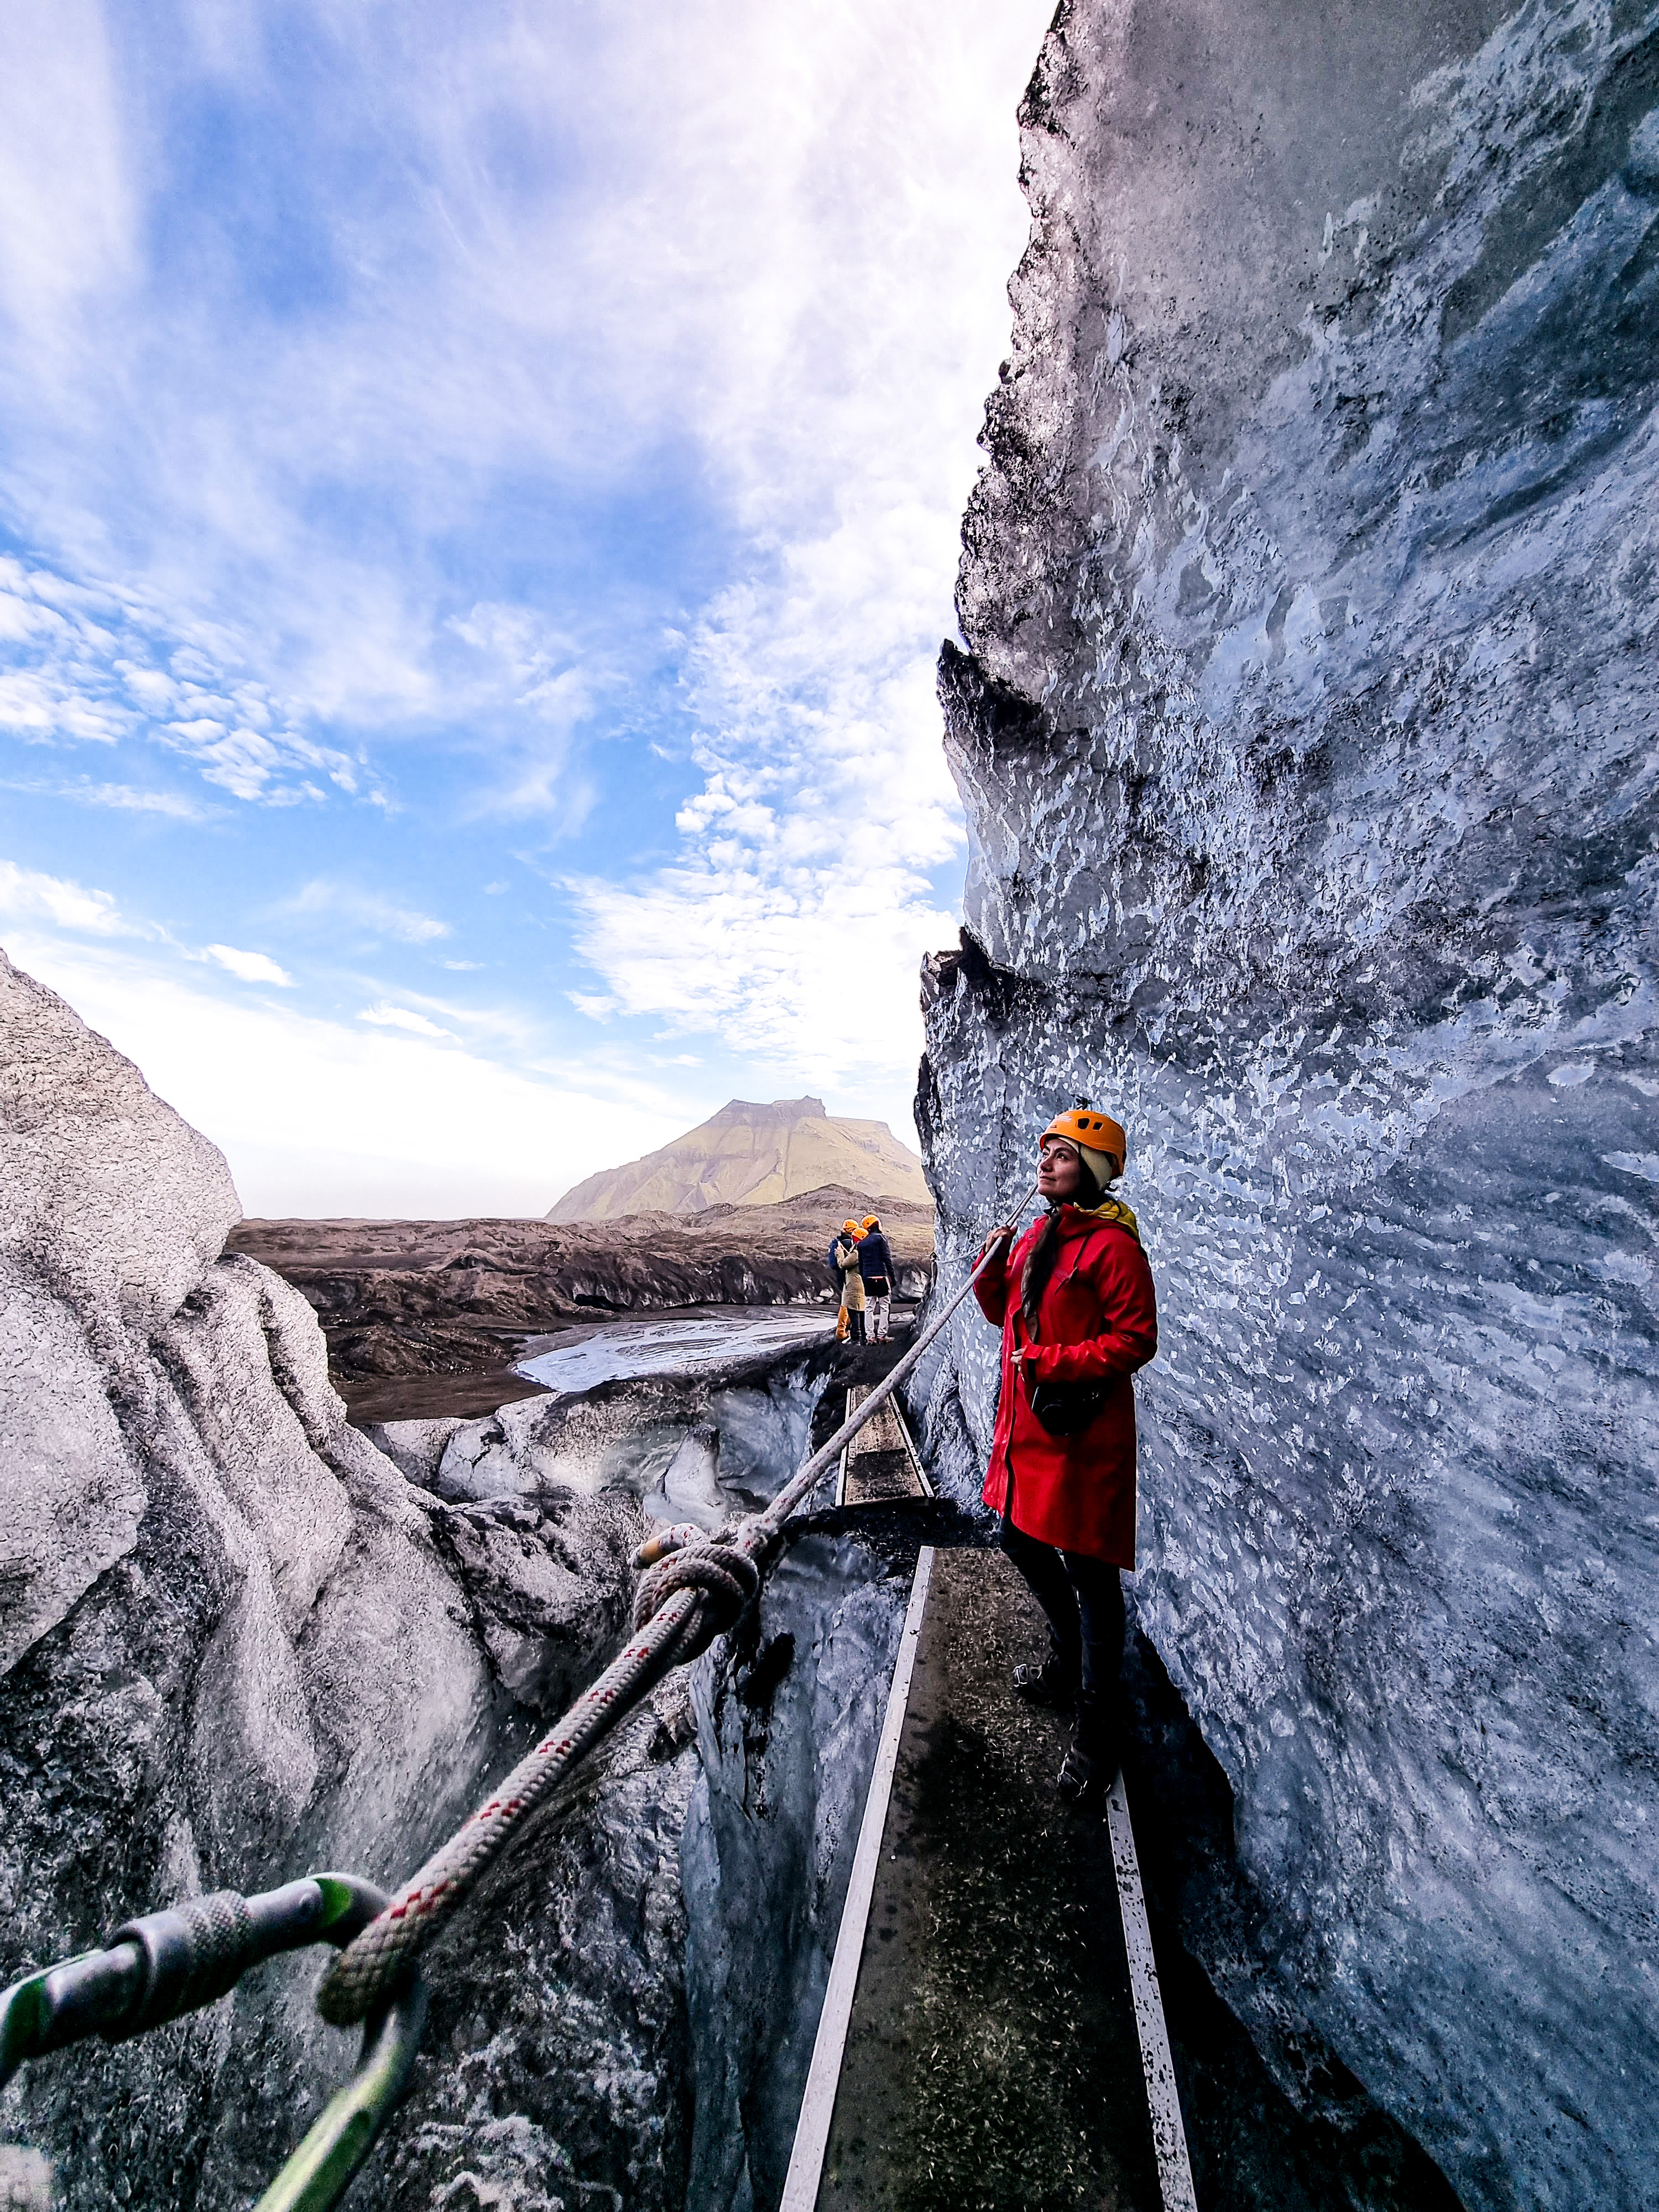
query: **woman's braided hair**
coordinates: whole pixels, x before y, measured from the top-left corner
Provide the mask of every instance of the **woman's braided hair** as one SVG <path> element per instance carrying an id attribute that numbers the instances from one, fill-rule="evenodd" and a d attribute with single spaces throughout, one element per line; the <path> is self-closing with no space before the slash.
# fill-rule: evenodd
<path id="1" fill-rule="evenodd" d="M 1021 1305 L 1029 1336 L 1034 1340 L 1041 1303 L 1059 1258 L 1060 1216 L 1066 1202 L 1081 1206 L 1086 1210 L 1100 1205 L 1108 1194 L 1097 1178 L 1091 1158 L 1079 1149 L 1077 1155 L 1081 1172 L 1079 1188 L 1070 1201 L 1050 1201 L 1048 1213 L 1042 1230 L 1027 1257 L 1021 1278 Z"/>

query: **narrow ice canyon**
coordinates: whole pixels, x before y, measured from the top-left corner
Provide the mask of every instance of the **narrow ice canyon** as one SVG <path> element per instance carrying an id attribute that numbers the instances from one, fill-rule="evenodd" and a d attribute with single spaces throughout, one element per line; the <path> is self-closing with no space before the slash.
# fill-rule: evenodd
<path id="1" fill-rule="evenodd" d="M 1470 2212 L 1645 2206 L 1659 2159 L 1655 1923 L 1659 1895 L 1659 1422 L 1656 1422 L 1655 629 L 1659 619 L 1659 11 L 1612 0 L 1353 9 L 1062 0 L 1021 111 L 1030 228 L 940 676 L 947 746 L 972 836 L 962 941 L 927 962 L 918 1117 L 939 1215 L 940 1289 L 959 1283 L 981 1231 L 1027 1183 L 1036 1133 L 1080 1095 L 1119 1113 L 1162 1306 L 1163 1351 L 1141 1380 L 1141 1568 L 1129 1586 L 1144 1758 L 1180 1803 L 1201 1771 L 1215 1816 L 1170 1879 L 1178 1934 L 1299 2112 L 1347 2107 L 1422 2148 Z M 54 994 L 0 961 L 0 1983 L 172 1898 L 340 1865 L 386 1882 L 410 1871 L 615 1649 L 631 1604 L 630 1553 L 654 1515 L 714 1521 L 772 1493 L 804 1453 L 831 1353 L 791 1329 L 663 1371 L 592 1370 L 483 1419 L 348 1425 L 313 1305 L 228 1240 L 240 1212 L 222 1158 Z M 432 2027 L 410 2095 L 353 2200 L 368 2209 L 770 2212 L 776 2203 L 905 1594 L 902 1559 L 855 1532 L 822 1526 L 791 1549 L 749 1627 L 660 1687 L 490 1881 L 442 1952 Z M 351 2051 L 311 2010 L 314 1966 L 289 1963 L 139 2045 L 87 2046 L 21 2074 L 0 2100 L 0 2135 L 51 2152 L 63 2207 L 229 2208 L 270 2179 L 274 2128 L 342 2075 Z M 964 1314 L 917 1378 L 909 1409 L 940 1491 L 971 1512 L 993 1419 L 994 1338 Z"/>

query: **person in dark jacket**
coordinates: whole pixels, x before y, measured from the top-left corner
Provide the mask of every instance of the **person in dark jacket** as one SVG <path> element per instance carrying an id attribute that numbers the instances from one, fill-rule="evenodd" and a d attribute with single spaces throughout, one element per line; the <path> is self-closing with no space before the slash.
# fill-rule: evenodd
<path id="1" fill-rule="evenodd" d="M 893 1284 L 893 1264 L 889 1243 L 882 1231 L 878 1216 L 865 1217 L 857 1249 L 868 1305 L 869 1337 L 872 1342 L 884 1342 L 890 1340 L 890 1313 Z"/>
<path id="2" fill-rule="evenodd" d="M 1028 1699 L 1076 1711 L 1075 1741 L 1058 1778 L 1062 1792 L 1080 1802 L 1102 1800 L 1118 1768 L 1115 1696 L 1125 1626 L 1120 1571 L 1135 1566 L 1135 1413 L 1131 1376 L 1157 1352 L 1156 1296 L 1133 1212 L 1109 1190 L 1123 1169 L 1126 1135 L 1112 1118 L 1082 1109 L 1059 1115 L 1042 1137 L 1038 1189 L 1048 1210 L 1016 1243 L 1012 1225 L 994 1231 L 988 1244 L 999 1249 L 975 1291 L 987 1319 L 1002 1328 L 1001 1393 L 983 1498 L 1001 1515 L 1001 1544 L 1041 1605 L 1049 1627 L 1051 1650 L 1042 1667 L 1017 1668 L 1014 1688 Z"/>

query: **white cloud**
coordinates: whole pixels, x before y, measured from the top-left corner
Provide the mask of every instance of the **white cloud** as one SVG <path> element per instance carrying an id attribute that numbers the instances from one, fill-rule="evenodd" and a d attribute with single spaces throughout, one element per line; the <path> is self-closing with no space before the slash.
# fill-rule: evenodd
<path id="1" fill-rule="evenodd" d="M 706 294 L 727 331 L 696 337 L 719 369 L 696 384 L 708 449 L 718 455 L 752 540 L 741 571 L 689 624 L 682 668 L 702 784 L 679 810 L 682 856 L 649 879 L 580 883 L 579 947 L 605 989 L 571 994 L 580 1009 L 665 1014 L 679 1031 L 714 1030 L 730 1048 L 797 1060 L 816 1080 L 892 1088 L 913 1071 L 921 1041 L 915 972 L 921 953 L 954 935 L 927 878 L 964 853 L 959 805 L 943 760 L 933 675 L 940 634 L 948 628 L 962 506 L 977 465 L 972 440 L 1008 329 L 1000 274 L 1017 260 L 1025 219 L 1014 192 L 1012 111 L 1048 12 L 1036 7 L 964 18 L 842 10 L 813 20 L 749 20 L 744 54 L 767 87 L 763 121 L 726 112 L 755 93 L 741 71 L 720 92 L 692 71 L 691 123 L 659 119 L 672 147 L 720 112 L 732 149 L 723 178 L 698 176 L 689 222 L 715 276 Z"/>
<path id="2" fill-rule="evenodd" d="M 206 955 L 243 981 L 264 982 L 284 988 L 293 988 L 294 979 L 267 955 L 218 944 L 210 944 L 204 948 Z"/>
<path id="3" fill-rule="evenodd" d="M 0 209 L 32 229 L 0 240 L 15 325 L 7 345 L 9 500 L 40 562 L 0 565 L 0 720 L 30 745 L 153 743 L 209 787 L 214 808 L 388 799 L 364 752 L 400 737 L 466 751 L 465 808 L 520 815 L 567 836 L 605 802 L 595 734 L 611 726 L 691 771 L 672 866 L 629 869 L 625 854 L 580 887 L 580 939 L 593 973 L 568 995 L 599 1022 L 642 1013 L 754 1055 L 809 1054 L 814 1082 L 896 1095 L 918 1048 L 915 957 L 951 931 L 927 878 L 962 853 L 960 813 L 941 759 L 933 684 L 983 401 L 1007 337 L 1004 283 L 1024 239 L 1012 114 L 1053 0 L 848 0 L 791 11 L 763 0 L 645 0 L 629 9 L 344 9 L 298 0 L 294 21 L 323 26 L 332 66 L 297 100 L 269 38 L 269 5 L 188 10 L 167 37 L 142 37 L 147 96 L 124 107 L 91 0 L 33 16 L 19 65 L 63 97 L 85 140 L 82 185 L 31 123 L 0 162 Z M 292 159 L 299 276 L 313 246 L 322 287 L 296 311 L 263 298 L 267 267 L 212 196 L 179 199 L 181 171 L 146 133 L 205 100 Z M 285 909 L 412 945 L 446 937 L 449 926 L 398 900 L 319 883 Z M 175 213 L 198 227 L 194 264 L 144 261 Z M 655 532 L 696 549 L 656 568 L 630 548 Z"/>
<path id="4" fill-rule="evenodd" d="M 0 860 L 0 916 L 9 921 L 46 921 L 60 928 L 100 936 L 150 933 L 121 915 L 112 894 Z"/>
<path id="5" fill-rule="evenodd" d="M 742 0 L 592 12 L 483 3 L 467 10 L 346 11 L 307 5 L 333 57 L 331 80 L 288 116 L 256 3 L 246 42 L 210 37 L 205 10 L 147 46 L 153 103 L 120 109 L 96 10 L 83 0 L 38 16 L 11 85 L 77 118 L 74 189 L 39 182 L 62 172 L 23 131 L 11 202 L 37 273 L 17 290 L 12 374 L 36 454 L 15 489 L 45 544 L 79 549 L 99 574 L 118 517 L 121 574 L 171 636 L 250 675 L 292 720 L 285 747 L 320 718 L 382 726 L 510 705 L 566 732 L 618 673 L 576 621 L 547 619 L 545 580 L 457 612 L 447 584 L 449 550 L 490 531 L 497 494 L 553 481 L 590 501 L 641 477 L 696 473 L 759 548 L 808 545 L 841 617 L 820 641 L 837 660 L 892 592 L 935 633 L 946 622 L 956 520 L 975 465 L 973 437 L 1008 325 L 1001 289 L 1024 236 L 1012 113 L 1049 13 L 1048 0 L 927 0 L 897 14 L 871 1 L 803 12 Z M 234 103 L 302 162 L 319 205 L 318 252 L 347 239 L 327 312 L 228 311 L 218 257 L 255 252 L 204 203 L 201 281 L 142 261 L 152 204 L 181 188 L 149 117 Z M 253 759 L 213 767 L 224 788 L 266 793 Z M 49 314 L 39 286 L 59 265 L 75 275 Z M 393 166 L 421 188 L 389 199 L 381 179 Z M 513 782 L 540 788 L 527 758 Z"/>
<path id="6" fill-rule="evenodd" d="M 57 0 L 52 9 L 0 10 L 0 300 L 44 338 L 56 338 L 76 299 L 126 278 L 133 261 L 133 197 L 129 185 L 108 38 L 98 0 Z"/>
<path id="7" fill-rule="evenodd" d="M 399 1029 L 417 1036 L 453 1041 L 453 1034 L 415 1011 L 383 1002 L 374 1006 L 360 1011 L 358 1019 L 372 1025 Z"/>
<path id="8" fill-rule="evenodd" d="M 198 822 L 209 819 L 212 810 L 181 793 L 143 789 L 124 784 L 94 783 L 87 780 L 66 782 L 11 780 L 0 782 L 1 788 L 66 800 L 70 803 L 121 811 L 151 814 L 179 821 Z"/>
<path id="9" fill-rule="evenodd" d="M 578 949 L 606 975 L 612 997 L 597 1003 L 608 1011 L 669 1017 L 664 1036 L 716 1030 L 730 1048 L 828 1089 L 901 1095 L 913 1078 L 921 1044 L 918 970 L 922 952 L 954 940 L 954 919 L 919 896 L 916 878 L 902 868 L 878 863 L 858 870 L 683 869 L 632 890 L 588 880 L 580 889 L 588 921 Z"/>
<path id="10" fill-rule="evenodd" d="M 892 1121 L 891 1097 L 908 1093 L 921 1045 L 917 976 L 921 953 L 954 941 L 957 917 L 939 906 L 926 874 L 962 851 L 959 809 L 942 757 L 933 683 L 937 638 L 880 559 L 871 559 L 860 586 L 870 597 L 853 641 L 825 644 L 849 618 L 834 558 L 811 546 L 782 560 L 773 584 L 727 592 L 697 632 L 690 658 L 691 695 L 708 732 L 697 750 L 706 780 L 678 815 L 684 855 L 652 878 L 625 885 L 586 878 L 572 886 L 582 915 L 576 949 L 605 984 L 604 994 L 569 994 L 582 1012 L 668 1014 L 678 1031 L 716 1031 L 729 1048 L 800 1067 L 804 1079 L 879 1093 Z M 955 530 L 939 518 L 940 555 Z"/>
<path id="11" fill-rule="evenodd" d="M 441 964 L 447 970 L 458 972 L 480 971 L 486 964 L 479 961 L 445 958 Z"/>
<path id="12" fill-rule="evenodd" d="M 48 939 L 23 937 L 7 947 L 19 963 L 65 997 L 79 1014 L 137 1062 L 153 1088 L 227 1152 L 246 1208 L 260 1214 L 361 1213 L 448 1217 L 464 1212 L 538 1214 L 584 1175 L 659 1146 L 685 1126 L 684 1105 L 650 1086 L 562 1068 L 558 1079 L 542 1081 L 450 1044 L 316 1019 L 266 1002 L 219 999 L 164 975 L 111 946 L 70 947 Z"/>
<path id="13" fill-rule="evenodd" d="M 70 747 L 146 738 L 198 769 L 205 781 L 243 801 L 287 805 L 324 796 L 318 778 L 349 794 L 372 781 L 364 763 L 338 748 L 317 742 L 300 727 L 301 711 L 226 659 L 226 641 L 204 632 L 191 637 L 177 609 L 167 612 L 131 589 L 77 584 L 50 569 L 0 556 L 0 640 L 11 664 L 0 672 L 0 730 L 29 744 Z M 83 779 L 56 794 L 95 803 L 179 814 L 189 803 Z M 171 658 L 169 671 L 153 665 L 157 657 Z"/>
<path id="14" fill-rule="evenodd" d="M 424 943 L 450 935 L 449 924 L 355 886 L 314 878 L 278 909 L 285 916 L 331 915 L 352 922 L 371 935 L 412 944 Z"/>

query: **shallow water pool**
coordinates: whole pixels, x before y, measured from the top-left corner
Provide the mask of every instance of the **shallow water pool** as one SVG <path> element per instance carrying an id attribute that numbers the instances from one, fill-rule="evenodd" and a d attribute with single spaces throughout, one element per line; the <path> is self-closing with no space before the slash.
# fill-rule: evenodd
<path id="1" fill-rule="evenodd" d="M 834 1334 L 835 1309 L 750 1308 L 687 1310 L 643 1320 L 623 1320 L 582 1325 L 537 1341 L 537 1346 L 516 1364 L 515 1372 L 562 1394 L 583 1390 L 607 1381 L 661 1373 L 681 1373 L 726 1365 L 735 1358 L 783 1352 Z"/>

